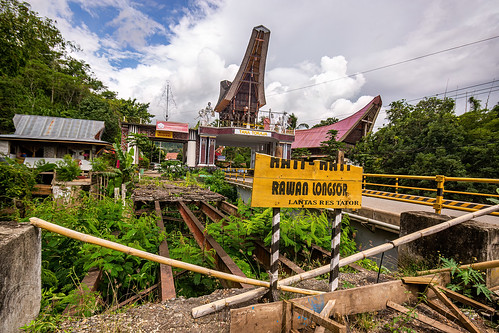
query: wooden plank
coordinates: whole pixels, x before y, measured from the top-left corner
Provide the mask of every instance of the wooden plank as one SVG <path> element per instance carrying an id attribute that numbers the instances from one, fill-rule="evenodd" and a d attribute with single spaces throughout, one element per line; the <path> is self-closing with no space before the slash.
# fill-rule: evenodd
<path id="1" fill-rule="evenodd" d="M 407 284 L 414 284 L 427 285 L 431 283 L 435 285 L 435 284 L 441 286 L 446 285 L 451 282 L 450 281 L 450 276 L 447 272 L 447 274 L 433 274 L 424 276 L 410 277 L 404 277 L 403 276 L 402 281 Z"/>
<path id="2" fill-rule="evenodd" d="M 288 274 L 292 274 L 294 273 L 298 274 L 306 272 L 303 269 L 280 253 L 279 255 L 279 260 L 283 265 L 285 267 L 281 267 L 286 270 L 286 267 L 289 271 Z"/>
<path id="3" fill-rule="evenodd" d="M 438 287 L 431 284 L 430 283 L 430 288 L 431 288 L 442 303 L 444 303 L 451 311 L 460 321 L 464 326 L 467 329 L 471 332 L 476 333 L 480 333 L 480 332 L 476 326 L 472 323 L 470 319 L 459 310 L 445 294 L 444 295 L 442 291 L 440 291 Z"/>
<path id="4" fill-rule="evenodd" d="M 332 311 L 336 302 L 336 300 L 329 300 L 320 313 L 320 317 L 321 316 L 325 318 L 329 318 Z M 325 331 L 325 327 L 321 326 L 319 326 L 315 328 L 315 333 L 324 333 Z"/>
<path id="5" fill-rule="evenodd" d="M 342 315 L 348 315 L 366 312 L 378 311 L 386 308 L 386 301 L 392 300 L 398 303 L 408 302 L 417 300 L 418 288 L 416 285 L 407 285 L 399 280 L 377 284 L 325 293 L 320 295 L 294 299 L 293 302 L 306 307 L 318 313 L 320 313 L 329 300 L 336 299 L 335 311 Z M 278 328 L 270 325 L 265 327 L 265 329 L 261 329 L 264 321 L 268 323 L 282 321 L 282 316 L 283 302 L 273 302 L 275 303 L 259 304 L 231 310 L 231 332 L 239 333 L 245 331 L 280 332 L 280 325 Z M 286 316 L 288 322 L 293 321 L 293 327 L 302 328 L 307 327 L 310 323 L 309 319 L 306 321 L 290 314 Z M 255 313 L 255 309 L 264 314 L 260 317 L 259 313 Z"/>
<path id="6" fill-rule="evenodd" d="M 159 285 L 159 297 L 161 301 L 165 301 L 172 298 L 176 297 L 175 285 L 171 266 L 160 264 L 159 273 L 160 280 Z M 161 208 L 159 201 L 155 201 L 155 210 L 158 217 L 157 221 L 157 225 L 160 229 L 162 233 L 165 229 L 162 217 Z M 164 257 L 169 258 L 169 252 L 168 245 L 166 239 L 161 242 L 159 249 L 159 255 Z"/>
<path id="7" fill-rule="evenodd" d="M 461 294 L 451 290 L 442 286 L 437 287 L 442 291 L 450 298 L 462 303 L 482 310 L 492 315 L 496 312 L 495 309 L 472 299 Z"/>
<path id="8" fill-rule="evenodd" d="M 409 284 L 421 284 L 426 285 L 434 282 L 433 279 L 434 278 L 426 277 L 403 277 L 402 280 L 404 283 Z"/>
<path id="9" fill-rule="evenodd" d="M 452 313 L 447 309 L 442 307 L 435 302 L 435 301 L 427 299 L 426 304 L 432 309 L 441 315 L 445 317 L 445 318 L 462 326 L 462 325 L 458 318 Z"/>
<path id="10" fill-rule="evenodd" d="M 320 314 L 306 307 L 291 302 L 292 306 L 292 312 L 297 312 L 312 320 L 314 322 L 320 325 L 334 333 L 346 333 L 346 326 L 336 322 L 330 319 L 322 317 Z"/>
<path id="11" fill-rule="evenodd" d="M 282 316 L 284 301 L 279 302 L 254 304 L 244 308 L 230 310 L 230 333 L 253 332 L 281 333 L 283 324 L 282 321 Z M 287 318 L 286 323 L 290 322 L 291 315 L 286 317 Z M 291 328 L 291 324 L 286 327 Z M 267 306 L 271 304 L 274 306 Z"/>
<path id="12" fill-rule="evenodd" d="M 448 333 L 461 333 L 461 331 L 444 324 L 434 319 L 428 317 L 424 315 L 417 311 L 413 311 L 408 309 L 403 306 L 393 302 L 387 301 L 387 307 L 388 307 L 405 314 L 410 314 L 411 312 L 415 315 L 413 318 L 442 331 Z"/>

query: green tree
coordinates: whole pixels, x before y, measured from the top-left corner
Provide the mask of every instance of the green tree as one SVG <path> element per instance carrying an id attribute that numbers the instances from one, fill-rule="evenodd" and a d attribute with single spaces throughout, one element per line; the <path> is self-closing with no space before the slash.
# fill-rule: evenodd
<path id="1" fill-rule="evenodd" d="M 116 101 L 117 110 L 120 115 L 128 122 L 135 123 L 150 123 L 150 120 L 155 116 L 149 113 L 148 114 L 149 103 L 140 103 L 133 99 L 126 99 L 128 100 L 121 99 Z"/>
<path id="2" fill-rule="evenodd" d="M 140 152 L 144 155 L 152 162 L 155 157 L 159 156 L 159 147 L 155 145 L 153 141 L 149 139 L 146 135 L 137 133 L 134 133 L 130 135 L 129 139 L 129 143 L 132 145 L 137 145 L 137 148 L 138 146 Z"/>
<path id="3" fill-rule="evenodd" d="M 466 169 L 467 176 L 472 177 L 497 178 L 499 167 L 499 103 L 492 110 L 480 109 L 478 103 L 478 108 L 460 115 L 458 120 L 463 130 L 465 143 L 461 148 L 460 158 Z"/>
<path id="4" fill-rule="evenodd" d="M 148 113 L 149 103 L 139 103 L 134 99 L 118 99 L 116 93 L 108 91 L 101 81 L 95 78 L 89 65 L 70 56 L 68 51 L 77 49 L 72 43 L 64 40 L 61 33 L 50 19 L 39 17 L 37 13 L 31 10 L 28 3 L 15 0 L 0 0 L 0 111 L 0 133 L 10 133 L 15 129 L 12 120 L 15 113 L 97 120 L 104 120 L 106 128 L 102 140 L 113 142 L 120 137 L 120 122 L 123 118 L 131 122 L 149 123 L 153 115 Z"/>
<path id="5" fill-rule="evenodd" d="M 317 124 L 311 127 L 313 128 L 320 127 L 333 124 L 339 121 L 339 119 L 335 117 L 330 117 L 325 120 L 322 120 Z"/>
<path id="6" fill-rule="evenodd" d="M 368 136 L 358 143 L 349 156 L 352 160 L 363 166 L 365 172 L 404 174 L 433 175 L 440 174 L 456 176 L 463 176 L 467 173 L 460 159 L 459 153 L 464 142 L 463 130 L 459 123 L 458 118 L 453 112 L 454 102 L 450 99 L 443 99 L 431 98 L 421 101 L 415 106 L 402 101 L 392 102 L 386 114 L 390 123 L 373 134 Z"/>
<path id="7" fill-rule="evenodd" d="M 343 142 L 337 142 L 336 138 L 338 131 L 332 129 L 328 131 L 328 139 L 322 142 L 321 143 L 321 149 L 323 153 L 327 155 L 326 160 L 335 161 L 337 152 L 341 149 L 345 147 Z"/>
<path id="8" fill-rule="evenodd" d="M 297 120 L 298 120 L 297 116 L 293 113 L 289 116 L 288 120 L 289 128 L 292 129 L 296 129 L 297 125 Z"/>
<path id="9" fill-rule="evenodd" d="M 310 155 L 311 157 L 311 152 L 306 148 L 296 148 L 292 150 L 292 154 L 291 155 L 292 159 L 307 159 Z"/>

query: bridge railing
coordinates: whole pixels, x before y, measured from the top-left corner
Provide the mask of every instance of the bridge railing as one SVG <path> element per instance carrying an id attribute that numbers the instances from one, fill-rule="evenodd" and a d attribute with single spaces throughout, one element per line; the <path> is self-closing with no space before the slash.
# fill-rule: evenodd
<path id="1" fill-rule="evenodd" d="M 398 175 L 384 174 L 375 174 L 365 173 L 363 176 L 363 195 L 377 197 L 382 197 L 407 202 L 433 206 L 436 213 L 440 214 L 443 207 L 446 208 L 468 211 L 474 211 L 487 206 L 484 202 L 484 198 L 499 198 L 499 194 L 493 193 L 473 192 L 465 190 L 456 190 L 460 187 L 467 188 L 462 184 L 479 183 L 486 185 L 485 187 L 492 191 L 499 183 L 499 179 L 483 178 L 449 177 L 443 175 L 429 176 Z M 453 196 L 457 195 L 465 201 L 443 199 L 445 194 Z M 402 185 L 401 182 L 409 183 L 410 180 L 419 185 L 415 185 L 411 186 L 407 184 Z M 376 191 L 371 188 L 378 189 L 382 188 L 384 191 Z M 384 179 L 380 180 L 375 182 L 375 179 Z M 451 183 L 446 190 L 445 187 Z M 422 194 L 425 196 L 418 196 Z"/>
<path id="2" fill-rule="evenodd" d="M 475 211 L 488 206 L 486 198 L 499 198 L 498 193 L 487 193 L 485 190 L 492 192 L 499 186 L 499 179 L 483 178 L 450 177 L 442 175 L 428 176 L 381 174 L 363 173 L 363 195 L 431 206 L 434 208 L 436 213 L 440 214 L 442 209 L 446 208 L 467 211 Z M 250 184 L 255 170 L 248 168 L 224 168 L 225 178 L 230 181 L 245 184 Z M 471 183 L 479 183 L 485 186 L 478 192 L 473 192 L 469 190 L 459 190 L 459 188 L 468 188 Z M 492 214 L 499 216 L 498 212 Z"/>
<path id="3" fill-rule="evenodd" d="M 225 168 L 221 170 L 223 170 L 225 174 L 225 179 L 228 180 L 235 182 L 246 183 L 248 179 L 252 179 L 252 178 L 254 174 L 254 169 L 246 168 Z"/>

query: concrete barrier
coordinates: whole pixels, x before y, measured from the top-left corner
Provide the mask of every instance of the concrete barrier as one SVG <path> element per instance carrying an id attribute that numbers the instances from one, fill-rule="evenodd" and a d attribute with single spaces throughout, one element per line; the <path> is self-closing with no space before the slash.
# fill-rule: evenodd
<path id="1" fill-rule="evenodd" d="M 38 315 L 40 309 L 41 293 L 41 231 L 37 228 L 28 224 L 11 222 L 0 222 L 0 332 L 4 333 L 19 332 L 19 327 L 26 325 Z"/>
<path id="2" fill-rule="evenodd" d="M 447 259 L 452 258 L 459 263 L 466 264 L 494 260 L 499 259 L 499 229 L 497 225 L 471 220 L 455 226 L 443 231 L 399 247 L 398 251 L 399 263 L 399 267 L 412 263 L 423 263 L 427 264 L 429 268 L 436 268 L 439 262 L 439 255 Z M 450 216 L 437 214 L 429 212 L 405 212 L 401 214 L 400 223 L 400 237 L 416 231 L 450 220 Z M 487 270 L 487 280 L 486 282 L 488 287 L 499 285 L 499 269 L 496 268 Z"/>

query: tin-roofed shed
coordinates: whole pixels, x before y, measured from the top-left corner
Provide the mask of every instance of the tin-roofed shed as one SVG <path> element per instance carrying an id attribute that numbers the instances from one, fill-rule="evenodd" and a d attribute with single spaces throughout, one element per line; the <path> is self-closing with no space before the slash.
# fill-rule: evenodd
<path id="1" fill-rule="evenodd" d="M 14 134 L 8 134 L 0 135 L 0 153 L 14 158 L 19 157 L 60 158 L 67 154 L 71 155 L 74 159 L 88 160 L 103 146 L 109 145 L 109 143 L 101 140 L 102 134 L 105 128 L 103 121 L 42 116 L 34 115 L 24 115 L 16 114 L 13 119 L 14 124 L 16 129 Z"/>

